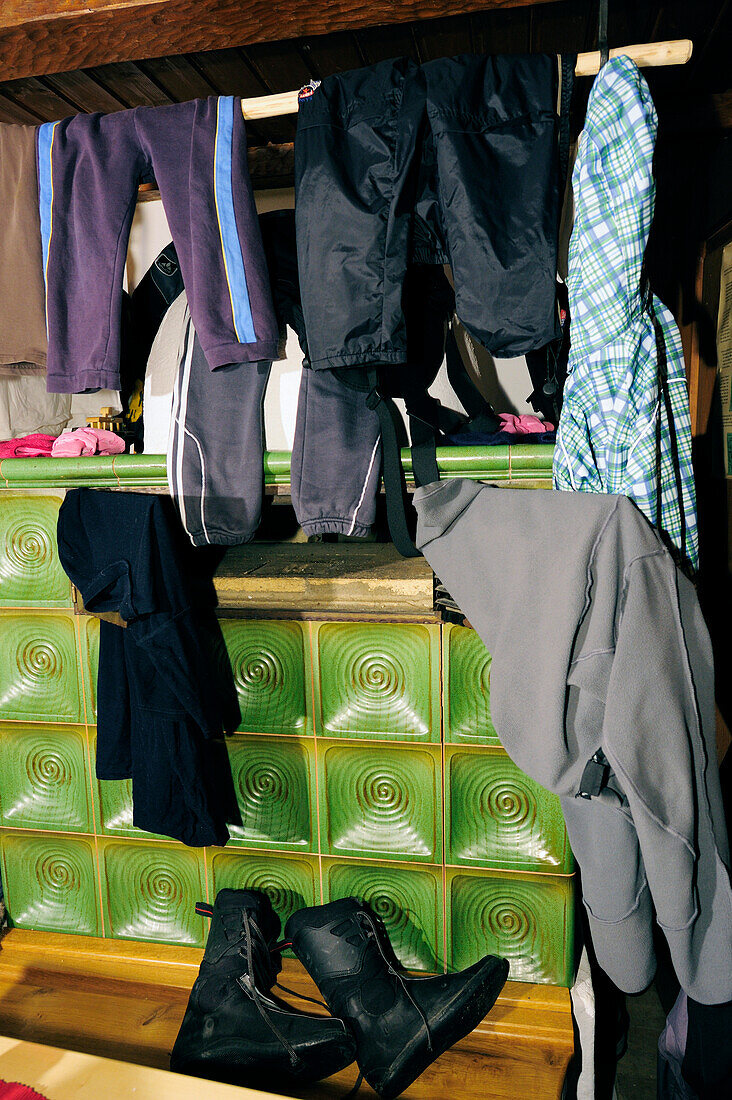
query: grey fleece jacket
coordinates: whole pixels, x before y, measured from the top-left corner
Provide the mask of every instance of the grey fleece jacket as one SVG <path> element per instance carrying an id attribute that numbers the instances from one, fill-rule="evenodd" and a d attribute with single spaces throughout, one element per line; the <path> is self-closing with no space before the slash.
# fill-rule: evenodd
<path id="1" fill-rule="evenodd" d="M 652 935 L 653 907 L 668 941 L 677 975 L 686 993 L 703 1004 L 732 1000 L 732 900 L 728 848 L 716 760 L 712 649 L 693 586 L 677 568 L 654 529 L 631 501 L 620 496 L 505 489 L 457 478 L 425 486 L 413 495 L 418 515 L 417 544 L 492 653 L 490 714 L 506 751 L 529 776 L 560 796 L 570 840 L 582 873 L 583 893 L 598 959 L 613 981 L 627 993 L 643 990 L 656 972 Z M 595 798 L 577 797 L 585 765 L 600 748 L 611 766 L 608 784 Z"/>

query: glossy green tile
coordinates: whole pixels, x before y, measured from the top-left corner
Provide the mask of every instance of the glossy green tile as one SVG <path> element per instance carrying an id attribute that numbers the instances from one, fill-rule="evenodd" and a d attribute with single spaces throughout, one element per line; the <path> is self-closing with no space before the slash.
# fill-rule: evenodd
<path id="1" fill-rule="evenodd" d="M 220 622 L 235 678 L 242 718 L 240 730 L 244 732 L 280 734 L 310 734 L 307 713 L 303 630 L 299 623 L 240 620 L 231 619 Z"/>
<path id="2" fill-rule="evenodd" d="M 573 903 L 574 881 L 572 877 L 567 878 L 492 871 L 477 872 L 447 870 L 448 964 L 455 971 L 470 965 L 487 953 L 505 957 L 510 963 L 510 979 L 570 986 L 572 978 L 574 908 Z"/>
<path id="3" fill-rule="evenodd" d="M 93 833 L 91 796 L 86 755 L 86 736 L 83 728 L 72 726 L 38 726 L 9 723 L 0 725 L 0 823 L 10 827 Z"/>
<path id="4" fill-rule="evenodd" d="M 323 853 L 386 858 L 404 861 L 442 862 L 441 761 L 439 747 L 369 746 L 318 741 L 318 751 L 321 845 Z"/>
<path id="5" fill-rule="evenodd" d="M 80 676 L 78 666 L 76 637 L 73 612 L 36 613 L 7 611 L 0 613 L 0 719 L 25 721 L 84 722 Z"/>
<path id="6" fill-rule="evenodd" d="M 500 750 L 446 748 L 446 785 L 445 786 L 447 862 L 454 864 L 477 864 L 514 870 L 566 873 L 572 870 L 572 859 L 559 800 L 527 776 Z"/>
<path id="7" fill-rule="evenodd" d="M 323 736 L 389 739 L 404 741 L 440 742 L 439 669 L 439 628 L 417 624 L 325 623 L 317 629 L 316 667 L 314 671 L 317 733 Z"/>
<path id="8" fill-rule="evenodd" d="M 90 730 L 91 754 L 92 791 L 95 810 L 96 830 L 99 835 L 117 836 L 170 841 L 168 837 L 161 836 L 139 829 L 133 825 L 132 780 L 96 780 L 95 753 L 96 742 L 95 731 L 92 726 Z"/>
<path id="9" fill-rule="evenodd" d="M 62 496 L 29 494 L 18 492 L 3 492 L 0 508 L 0 606 L 21 607 L 25 606 L 62 607 L 71 606 L 71 587 L 58 559 L 56 544 L 56 523 Z"/>
<path id="10" fill-rule="evenodd" d="M 445 697 L 444 704 L 446 742 L 501 745 L 493 725 L 490 716 L 490 680 L 491 658 L 483 643 L 475 631 L 466 627 L 450 625 L 444 628 L 443 640 Z"/>
<path id="11" fill-rule="evenodd" d="M 0 847 L 2 851 L 2 878 L 7 908 L 13 924 L 23 928 L 88 935 L 101 935 L 94 850 L 94 842 L 84 838 L 54 835 L 36 836 L 3 831 L 0 835 Z"/>
<path id="12" fill-rule="evenodd" d="M 343 862 L 325 858 L 323 871 L 324 901 L 353 896 L 366 902 L 383 921 L 396 955 L 406 968 L 435 972 L 443 967 L 443 899 L 442 870 L 435 869 Z"/>
<path id="13" fill-rule="evenodd" d="M 130 840 L 114 840 L 105 838 L 99 840 L 102 896 L 107 934 L 113 938 L 146 940 L 201 946 L 204 941 L 204 919 L 195 914 L 195 903 L 205 897 L 205 874 L 202 849 L 192 849 L 177 845 L 158 845 Z"/>
<path id="14" fill-rule="evenodd" d="M 298 857 L 266 852 L 253 852 L 228 848 L 224 851 L 210 848 L 207 852 L 209 895 L 212 903 L 220 889 L 226 888 L 258 890 L 267 894 L 284 930 L 285 923 L 291 914 L 300 909 L 320 902 L 318 860 L 314 857 Z"/>
<path id="15" fill-rule="evenodd" d="M 242 819 L 242 826 L 230 826 L 231 844 L 286 849 L 316 850 L 315 749 L 310 739 L 290 739 L 260 738 L 240 735 L 228 738 L 226 742 L 232 769 L 232 776 Z"/>
<path id="16" fill-rule="evenodd" d="M 80 637 L 84 698 L 87 710 L 87 720 L 88 724 L 95 724 L 97 717 L 97 675 L 99 652 L 99 642 L 100 620 L 94 616 L 82 615 L 77 618 Z"/>
<path id="17" fill-rule="evenodd" d="M 100 835 L 125 836 L 136 838 L 149 838 L 159 840 L 169 840 L 169 838 L 138 829 L 133 824 L 132 780 L 96 780 L 97 831 Z"/>

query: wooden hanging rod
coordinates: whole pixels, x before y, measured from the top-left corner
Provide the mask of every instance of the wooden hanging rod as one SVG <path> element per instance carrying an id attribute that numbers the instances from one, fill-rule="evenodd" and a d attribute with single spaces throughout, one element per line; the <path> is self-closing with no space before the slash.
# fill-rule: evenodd
<path id="1" fill-rule="evenodd" d="M 686 64 L 692 55 L 693 43 L 688 39 L 678 40 L 639 44 L 610 50 L 610 57 L 625 55 L 629 57 L 640 67 L 657 67 Z M 298 112 L 298 90 L 241 100 L 243 117 L 247 120 L 266 119 L 294 113 Z M 600 55 L 599 50 L 578 54 L 575 72 L 576 76 L 588 76 L 598 73 L 600 66 Z"/>
<path id="2" fill-rule="evenodd" d="M 693 52 L 693 41 L 686 39 L 676 40 L 633 45 L 610 50 L 610 57 L 625 55 L 629 57 L 640 67 L 657 67 L 686 64 Z M 254 185 L 258 186 L 255 174 L 258 168 L 266 186 L 276 186 L 287 170 L 286 165 L 291 169 L 292 144 L 249 151 L 249 165 Z M 265 119 L 298 112 L 298 90 L 242 100 L 241 105 L 245 120 Z M 575 70 L 576 76 L 588 76 L 596 74 L 600 67 L 600 55 L 599 50 L 578 54 Z M 142 184 L 139 189 L 141 202 L 159 198 L 159 192 L 153 184 Z M 278 155 L 280 163 L 275 174 L 264 161 L 274 154 Z"/>

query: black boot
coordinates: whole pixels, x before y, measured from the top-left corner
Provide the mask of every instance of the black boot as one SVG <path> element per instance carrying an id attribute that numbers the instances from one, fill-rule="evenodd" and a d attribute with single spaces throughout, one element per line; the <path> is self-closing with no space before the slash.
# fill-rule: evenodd
<path id="1" fill-rule="evenodd" d="M 281 968 L 280 951 L 274 950 L 281 925 L 265 893 L 245 890 L 222 889 L 218 894 L 213 908 L 200 904 L 196 911 L 213 916 L 204 956 L 171 1057 L 171 1070 L 239 1085 L 266 1085 L 269 1089 L 319 1080 L 349 1065 L 355 1058 L 355 1042 L 341 1020 L 299 1012 L 269 994 Z"/>
<path id="2" fill-rule="evenodd" d="M 443 1052 L 474 1029 L 493 1005 L 508 976 L 509 962 L 490 955 L 460 973 L 436 976 L 415 977 L 404 972 L 394 955 L 384 926 L 371 910 L 352 897 L 296 912 L 287 922 L 286 935 L 297 955 L 318 986 L 331 1011 L 346 1021 L 356 1038 L 358 1064 L 366 1080 L 384 1100 L 398 1096 Z"/>

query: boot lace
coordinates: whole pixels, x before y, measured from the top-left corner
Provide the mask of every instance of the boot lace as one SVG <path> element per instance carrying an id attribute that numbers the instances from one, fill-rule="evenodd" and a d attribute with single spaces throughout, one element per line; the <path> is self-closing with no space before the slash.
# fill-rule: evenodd
<path id="1" fill-rule="evenodd" d="M 247 962 L 247 972 L 237 979 L 239 985 L 251 998 L 263 1020 L 287 1052 L 292 1066 L 296 1067 L 301 1060 L 298 1054 L 271 1018 L 267 1005 L 257 987 L 260 981 L 269 989 L 276 983 L 277 971 L 273 959 L 263 935 L 255 923 L 251 921 L 248 913 L 244 910 L 242 914 L 242 928 L 245 940 L 245 947 L 240 950 Z M 257 949 L 255 959 L 255 945 Z"/>
<path id="2" fill-rule="evenodd" d="M 390 974 L 396 978 L 408 1000 L 410 1001 L 422 1020 L 426 1034 L 428 1051 L 433 1052 L 433 1045 L 431 1033 L 427 1017 L 410 992 L 405 982 L 401 971 L 395 968 L 391 959 L 384 950 L 380 933 L 372 916 L 368 912 L 362 911 L 357 914 L 357 918 L 360 922 L 367 936 L 373 940 Z M 386 930 L 382 929 L 382 933 L 386 937 Z"/>
<path id="3" fill-rule="evenodd" d="M 356 1096 L 364 1079 L 364 1075 L 362 1071 L 359 1070 L 359 1074 L 355 1083 L 351 1090 L 341 1099 L 344 1100 L 352 1100 L 352 1098 Z"/>

